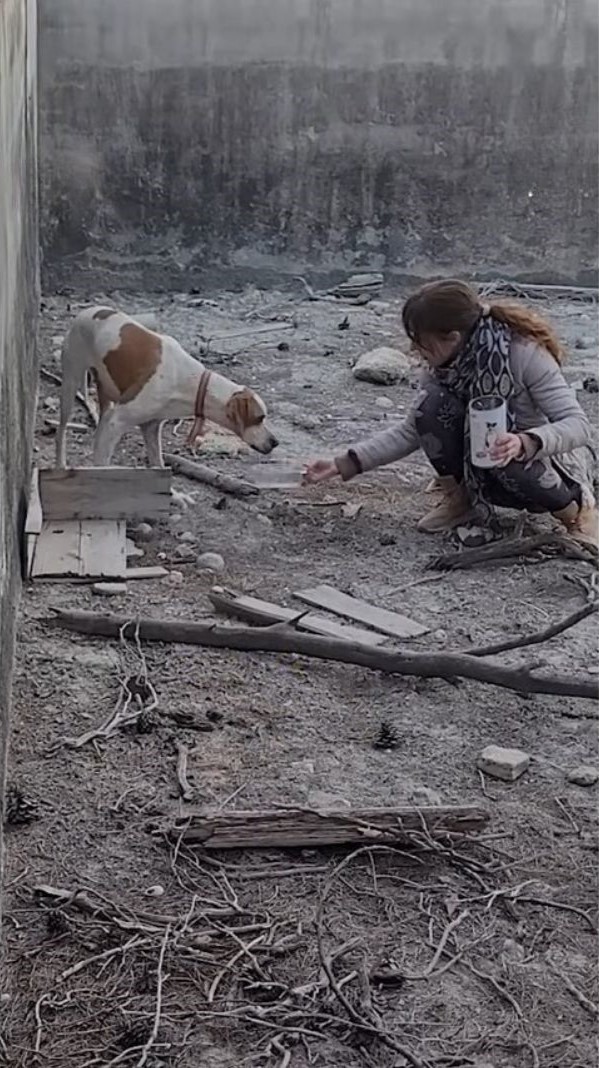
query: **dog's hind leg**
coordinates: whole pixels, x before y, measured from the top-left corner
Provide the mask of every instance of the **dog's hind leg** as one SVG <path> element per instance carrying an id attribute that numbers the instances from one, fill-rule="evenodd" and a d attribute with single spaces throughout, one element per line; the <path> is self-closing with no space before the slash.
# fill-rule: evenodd
<path id="1" fill-rule="evenodd" d="M 158 420 L 153 420 L 143 424 L 140 427 L 145 443 L 148 466 L 163 468 L 164 464 L 162 452 L 161 434 L 162 430 L 162 422 Z"/>
<path id="2" fill-rule="evenodd" d="M 86 376 L 85 370 L 82 371 L 78 353 L 74 346 L 72 337 L 68 335 L 64 342 L 61 359 L 62 365 L 62 376 L 60 406 L 60 420 L 56 435 L 56 467 L 65 469 L 67 460 L 66 451 L 66 438 L 68 422 L 74 406 L 77 392 Z"/>

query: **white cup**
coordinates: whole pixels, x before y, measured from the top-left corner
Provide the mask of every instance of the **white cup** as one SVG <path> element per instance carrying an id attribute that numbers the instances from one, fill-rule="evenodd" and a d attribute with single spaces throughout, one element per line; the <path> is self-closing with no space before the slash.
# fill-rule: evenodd
<path id="1" fill-rule="evenodd" d="M 499 465 L 491 457 L 491 450 L 497 436 L 506 433 L 507 427 L 507 406 L 505 400 L 498 396 L 487 396 L 470 400 L 469 408 L 471 460 L 473 465 L 480 468 L 493 468 Z"/>

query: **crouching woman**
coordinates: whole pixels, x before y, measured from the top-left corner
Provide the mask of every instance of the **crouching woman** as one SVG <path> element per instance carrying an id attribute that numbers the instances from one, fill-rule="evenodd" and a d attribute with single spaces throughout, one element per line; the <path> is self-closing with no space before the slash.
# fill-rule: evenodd
<path id="1" fill-rule="evenodd" d="M 340 475 L 344 480 L 408 456 L 421 447 L 435 470 L 442 495 L 435 507 L 419 521 L 418 529 L 431 533 L 448 530 L 476 517 L 491 529 L 496 527 L 495 506 L 553 514 L 576 540 L 596 546 L 599 534 L 597 509 L 592 487 L 593 456 L 591 427 L 561 371 L 562 349 L 552 329 L 537 313 L 513 303 L 482 304 L 474 290 L 462 281 L 445 280 L 426 284 L 407 299 L 402 312 L 404 330 L 424 362 L 422 388 L 403 422 L 356 445 L 335 459 L 318 459 L 307 466 L 305 481 L 315 483 Z M 504 400 L 507 408 L 507 430 L 494 437 L 491 449 L 492 468 L 475 466 L 471 460 L 469 402 L 486 398 Z"/>

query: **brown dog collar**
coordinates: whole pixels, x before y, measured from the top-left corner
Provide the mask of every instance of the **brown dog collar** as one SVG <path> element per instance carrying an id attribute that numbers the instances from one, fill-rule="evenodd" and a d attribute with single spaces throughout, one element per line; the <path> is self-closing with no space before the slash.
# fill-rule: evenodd
<path id="1" fill-rule="evenodd" d="M 199 380 L 195 403 L 195 418 L 186 443 L 191 446 L 203 432 L 205 418 L 204 415 L 205 401 L 212 371 L 204 369 Z"/>

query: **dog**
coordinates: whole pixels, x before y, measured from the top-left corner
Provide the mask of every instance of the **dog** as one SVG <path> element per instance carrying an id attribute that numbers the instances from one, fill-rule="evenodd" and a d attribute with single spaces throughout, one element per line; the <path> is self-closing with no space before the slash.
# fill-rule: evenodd
<path id="1" fill-rule="evenodd" d="M 100 306 L 84 310 L 75 319 L 65 339 L 62 352 L 62 379 L 60 420 L 56 438 L 56 463 L 59 468 L 66 468 L 66 435 L 68 421 L 79 389 L 87 390 L 87 375 L 90 371 L 96 383 L 100 416 L 94 439 L 93 466 L 109 466 L 118 443 L 126 432 L 137 425 L 142 431 L 149 466 L 164 467 L 161 436 L 163 421 L 193 419 L 194 423 L 188 439 L 189 446 L 202 434 L 205 420 L 209 420 L 230 431 L 259 453 L 268 454 L 279 444 L 266 422 L 267 409 L 263 401 L 254 391 L 208 369 L 188 353 L 174 338 L 150 330 L 128 315 L 109 307 Z"/>

